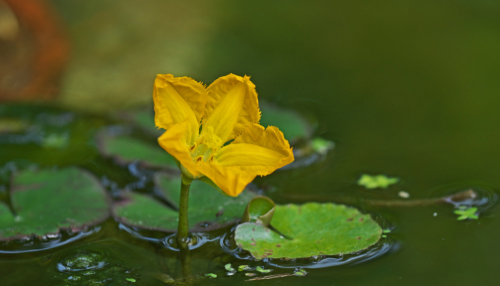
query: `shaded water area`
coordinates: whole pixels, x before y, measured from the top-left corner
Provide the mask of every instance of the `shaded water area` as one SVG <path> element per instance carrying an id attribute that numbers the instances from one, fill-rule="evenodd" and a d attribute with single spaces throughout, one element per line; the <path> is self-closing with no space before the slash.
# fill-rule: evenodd
<path id="1" fill-rule="evenodd" d="M 96 176 L 112 200 L 119 200 L 122 191 L 158 195 L 152 176 L 158 169 L 145 167 L 137 162 L 124 163 L 100 154 L 96 137 L 103 132 L 124 132 L 155 145 L 155 135 L 133 125 L 120 111 L 150 110 L 153 79 L 158 72 L 186 76 L 208 83 L 225 74 L 251 75 L 261 101 L 292 110 L 307 120 L 315 136 L 335 142 L 335 147 L 326 156 L 300 167 L 277 171 L 269 176 L 256 179 L 253 187 L 279 204 L 314 202 L 343 202 L 371 215 L 384 228 L 392 231 L 371 248 L 355 254 L 293 261 L 255 260 L 232 242 L 233 225 L 205 233 L 195 233 L 198 242 L 191 251 L 192 273 L 218 273 L 217 279 L 203 277 L 196 281 L 199 285 L 237 285 L 241 283 L 302 285 L 306 284 L 325 285 L 497 285 L 500 280 L 496 262 L 500 254 L 497 194 L 500 186 L 500 136 L 498 131 L 500 98 L 500 3 L 496 1 L 445 0 L 441 1 L 258 1 L 246 2 L 224 1 L 182 3 L 171 1 L 75 1 L 53 0 L 49 2 L 61 19 L 57 20 L 68 43 L 69 59 L 57 80 L 57 90 L 53 93 L 52 85 L 38 86 L 40 94 L 52 94 L 54 101 L 0 104 L 1 119 L 19 119 L 29 127 L 0 134 L 0 197 L 7 202 L 12 172 L 34 167 L 60 169 L 74 165 Z M 0 285 L 123 285 L 166 285 L 165 272 L 174 277 L 180 272 L 176 250 L 169 242 L 172 234 L 129 227 L 110 218 L 77 233 L 65 230 L 55 237 L 32 238 L 0 243 Z M 452 204 L 428 204 L 413 206 L 372 205 L 369 201 L 420 200 L 440 197 L 473 188 L 480 197 L 471 203 L 479 209 L 479 219 L 458 221 Z M 289 277 L 249 282 L 244 275 L 225 276 L 225 263 L 272 268 L 273 274 L 290 273 L 298 266 L 308 270 L 308 277 Z M 400 177 L 400 182 L 385 189 L 366 189 L 355 183 L 363 173 Z M 23 82 L 23 74 L 2 79 L 1 92 L 12 82 Z M 21 49 L 4 48 L 0 60 L 9 59 Z M 409 199 L 399 197 L 400 190 L 409 193 Z M 19 45 L 31 46 L 27 36 Z M 69 266 L 68 261 L 79 255 L 79 260 Z M 3 67 L 0 74 L 10 74 Z"/>

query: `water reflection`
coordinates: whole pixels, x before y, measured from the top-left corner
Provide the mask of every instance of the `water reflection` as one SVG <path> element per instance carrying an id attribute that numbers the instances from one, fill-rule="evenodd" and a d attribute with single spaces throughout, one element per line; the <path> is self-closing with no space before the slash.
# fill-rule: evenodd
<path id="1" fill-rule="evenodd" d="M 63 246 L 97 233 L 101 231 L 101 226 L 94 226 L 76 233 L 73 233 L 65 229 L 61 229 L 59 234 L 48 234 L 42 237 L 28 237 L 21 239 L 12 241 L 4 242 L 0 245 L 0 254 L 14 254 L 34 252 L 42 251 Z"/>

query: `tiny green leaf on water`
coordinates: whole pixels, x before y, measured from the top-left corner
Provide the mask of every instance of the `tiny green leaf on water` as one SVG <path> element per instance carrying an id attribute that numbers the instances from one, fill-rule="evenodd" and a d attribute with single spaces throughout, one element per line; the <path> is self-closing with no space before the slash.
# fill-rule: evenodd
<path id="1" fill-rule="evenodd" d="M 225 269 L 228 271 L 235 271 L 235 269 L 231 267 L 231 263 L 229 263 L 225 265 Z"/>
<path id="2" fill-rule="evenodd" d="M 125 278 L 126 280 L 130 282 L 134 282 L 135 284 L 136 280 L 132 278 Z"/>
<path id="3" fill-rule="evenodd" d="M 294 273 L 294 275 L 299 276 L 306 276 L 308 273 L 303 269 L 298 269 L 300 270 L 296 270 Z"/>
<path id="4" fill-rule="evenodd" d="M 386 235 L 382 235 L 382 238 L 386 238 L 388 236 Z"/>
<path id="5" fill-rule="evenodd" d="M 383 233 L 391 233 L 391 230 L 389 229 L 385 229 L 387 230 L 383 230 Z"/>
<path id="6" fill-rule="evenodd" d="M 477 207 L 473 207 L 466 209 L 465 209 L 461 207 L 459 210 L 455 210 L 454 213 L 460 216 L 456 219 L 458 220 L 473 219 L 478 219 L 477 210 L 478 210 Z"/>
<path id="7" fill-rule="evenodd" d="M 326 155 L 327 154 L 329 150 L 333 149 L 335 144 L 331 141 L 329 141 L 319 137 L 315 137 L 317 138 L 313 138 L 311 142 L 311 147 L 313 150 L 314 151 L 322 155 Z"/>
<path id="8" fill-rule="evenodd" d="M 247 265 L 241 265 L 238 267 L 238 271 L 249 271 L 253 270 L 252 268 Z"/>
<path id="9" fill-rule="evenodd" d="M 268 273 L 272 271 L 271 269 L 263 269 L 262 267 L 258 266 L 256 269 L 256 271 L 263 273 Z"/>
<path id="10" fill-rule="evenodd" d="M 217 275 L 213 273 L 208 273 L 204 275 L 207 277 L 213 278 L 217 278 Z"/>
<path id="11" fill-rule="evenodd" d="M 368 189 L 382 188 L 386 188 L 391 185 L 395 184 L 399 182 L 399 178 L 393 177 L 388 177 L 385 175 L 378 175 L 374 176 L 366 174 L 363 174 L 358 181 L 358 185 L 363 186 Z"/>

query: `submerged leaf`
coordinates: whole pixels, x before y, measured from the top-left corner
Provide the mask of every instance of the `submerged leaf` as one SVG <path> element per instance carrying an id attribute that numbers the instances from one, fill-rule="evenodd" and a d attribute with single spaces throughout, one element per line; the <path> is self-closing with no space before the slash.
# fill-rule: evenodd
<path id="1" fill-rule="evenodd" d="M 399 182 L 399 178 L 393 177 L 389 177 L 385 175 L 378 175 L 374 176 L 366 174 L 363 174 L 358 181 L 358 185 L 363 186 L 368 189 L 381 188 L 386 188 L 391 185 Z"/>
<path id="2" fill-rule="evenodd" d="M 60 228 L 67 228 L 77 232 L 86 226 L 94 225 L 103 221 L 109 216 L 108 205 L 108 199 L 105 191 L 95 177 L 84 171 L 76 168 L 67 168 L 55 171 L 51 170 L 25 171 L 18 173 L 13 177 L 11 185 L 11 198 L 16 217 L 12 214 L 7 206 L 0 204 L 0 240 L 10 239 L 29 236 L 33 234 L 37 236 L 43 236 L 49 234 L 58 234 Z"/>
<path id="3" fill-rule="evenodd" d="M 237 221 L 243 214 L 244 206 L 256 195 L 249 191 L 245 191 L 237 197 L 229 197 L 220 195 L 210 186 L 200 181 L 194 180 L 191 184 L 189 206 L 188 210 L 189 220 L 189 227 L 191 231 L 209 231 L 229 225 Z M 132 193 L 127 195 L 129 199 L 124 202 L 116 203 L 113 207 L 113 214 L 116 219 L 127 225 L 156 230 L 165 231 L 176 231 L 178 222 L 178 212 L 169 208 L 151 197 Z M 158 173 L 155 178 L 156 185 L 160 188 L 165 197 L 173 206 L 178 207 L 180 196 L 181 177 L 175 177 L 173 178 L 165 174 Z"/>
<path id="4" fill-rule="evenodd" d="M 320 255 L 333 255 L 353 253 L 365 249 L 374 244 L 379 240 L 382 233 L 380 226 L 367 214 L 363 215 L 356 209 L 342 205 L 338 205 L 330 203 L 323 204 L 313 203 L 308 203 L 300 206 L 294 205 L 276 206 L 272 226 L 285 235 L 292 239 L 288 239 L 264 226 L 253 223 L 243 223 L 236 228 L 235 239 L 238 246 L 248 251 L 257 259 L 270 258 L 303 258 Z"/>

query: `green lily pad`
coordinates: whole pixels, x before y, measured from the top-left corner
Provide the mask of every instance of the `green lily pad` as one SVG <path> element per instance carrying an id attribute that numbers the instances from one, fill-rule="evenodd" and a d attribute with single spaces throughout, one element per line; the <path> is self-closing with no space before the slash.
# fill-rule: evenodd
<path id="1" fill-rule="evenodd" d="M 262 225 L 268 227 L 272 219 L 274 212 L 275 204 L 272 200 L 268 198 L 263 196 L 259 196 L 252 199 L 248 204 L 243 215 L 242 222 L 254 222 Z"/>
<path id="2" fill-rule="evenodd" d="M 7 240 L 29 236 L 33 234 L 37 236 L 43 236 L 49 234 L 57 234 L 61 228 L 66 228 L 77 232 L 87 226 L 98 224 L 103 221 L 109 216 L 108 199 L 105 191 L 95 177 L 84 171 L 76 168 L 68 168 L 55 171 L 50 170 L 26 171 L 15 174 L 11 183 L 11 201 L 16 213 L 15 217 L 6 205 L 0 204 L 0 240 Z"/>
<path id="3" fill-rule="evenodd" d="M 363 250 L 376 243 L 381 238 L 382 228 L 367 214 L 362 214 L 355 208 L 329 203 L 322 204 L 314 203 L 309 203 L 302 205 L 276 205 L 272 226 L 291 239 L 286 238 L 264 226 L 253 223 L 243 223 L 236 228 L 235 239 L 238 246 L 248 251 L 257 259 L 268 258 L 305 258 L 320 255 L 336 255 L 352 253 Z"/>
<path id="4" fill-rule="evenodd" d="M 218 193 L 210 186 L 198 180 L 194 180 L 191 185 L 190 190 L 190 196 L 188 216 L 189 216 L 189 230 L 198 232 L 209 231 L 230 225 L 240 219 L 244 212 L 244 208 L 255 195 L 255 194 L 247 190 L 242 193 L 236 198 L 224 196 Z M 113 208 L 113 214 L 116 219 L 126 225 L 148 229 L 170 232 L 174 232 L 177 228 L 178 220 L 178 212 L 169 208 L 151 197 L 143 195 L 131 193 L 124 202 L 116 203 Z M 180 191 L 181 180 L 180 176 L 172 178 L 171 176 L 159 173 L 155 179 L 157 185 L 162 191 L 165 197 L 173 206 L 178 207 L 180 196 Z"/>
<path id="5" fill-rule="evenodd" d="M 260 101 L 261 117 L 260 124 L 265 127 L 269 126 L 269 125 L 278 127 L 283 133 L 285 137 L 292 145 L 296 142 L 301 139 L 308 140 L 312 135 L 312 129 L 310 125 L 301 115 L 296 112 L 292 110 L 282 108 L 270 103 Z"/>
<path id="6" fill-rule="evenodd" d="M 113 136 L 105 134 L 100 134 L 98 137 L 98 150 L 105 156 L 114 158 L 119 164 L 128 164 L 139 160 L 143 166 L 148 167 L 160 168 L 172 170 L 178 170 L 176 160 L 158 145 L 157 141 L 154 141 L 149 144 L 138 139 L 123 135 Z"/>

